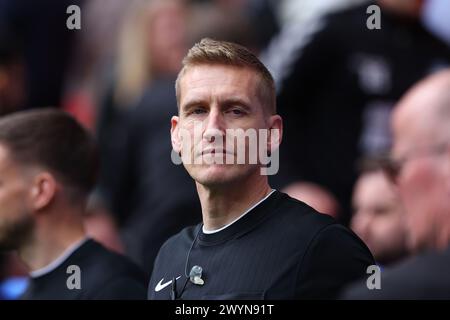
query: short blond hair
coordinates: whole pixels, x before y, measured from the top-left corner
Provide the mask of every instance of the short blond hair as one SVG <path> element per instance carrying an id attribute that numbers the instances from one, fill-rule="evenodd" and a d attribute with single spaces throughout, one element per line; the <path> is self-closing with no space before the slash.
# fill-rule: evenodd
<path id="1" fill-rule="evenodd" d="M 203 38 L 200 42 L 195 44 L 188 52 L 182 62 L 183 67 L 177 77 L 175 85 L 178 106 L 180 101 L 180 80 L 186 71 L 188 67 L 192 66 L 208 64 L 228 65 L 247 68 L 256 72 L 259 76 L 261 80 L 258 91 L 261 102 L 271 114 L 276 114 L 276 96 L 274 80 L 271 74 L 261 61 L 248 49 L 240 45 L 234 43 L 223 41 L 219 41 L 208 38 Z"/>

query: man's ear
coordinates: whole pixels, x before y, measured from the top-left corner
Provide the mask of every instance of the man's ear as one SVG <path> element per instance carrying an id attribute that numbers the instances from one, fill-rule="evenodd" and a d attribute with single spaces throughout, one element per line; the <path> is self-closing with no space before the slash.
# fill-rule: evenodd
<path id="1" fill-rule="evenodd" d="M 269 119 L 269 131 L 267 145 L 267 150 L 273 151 L 274 150 L 278 149 L 281 143 L 283 134 L 283 123 L 282 119 L 280 115 L 272 115 Z"/>
<path id="2" fill-rule="evenodd" d="M 179 121 L 179 117 L 177 116 L 173 116 L 171 119 L 171 140 L 173 149 L 176 153 L 180 153 L 181 151 L 181 143 L 179 135 L 179 126 L 178 128 Z"/>
<path id="3" fill-rule="evenodd" d="M 46 172 L 41 172 L 34 177 L 30 193 L 31 205 L 34 210 L 38 211 L 44 208 L 49 205 L 55 196 L 57 187 L 57 183 L 54 177 L 50 173 Z"/>

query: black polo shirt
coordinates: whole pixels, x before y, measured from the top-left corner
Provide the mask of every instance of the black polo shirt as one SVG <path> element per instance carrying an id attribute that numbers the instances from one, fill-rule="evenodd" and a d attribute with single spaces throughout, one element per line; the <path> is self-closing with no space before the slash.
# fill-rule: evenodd
<path id="1" fill-rule="evenodd" d="M 344 285 L 366 275 L 367 266 L 374 264 L 373 257 L 363 242 L 352 232 L 327 215 L 321 214 L 305 204 L 275 190 L 275 192 L 237 221 L 221 231 L 211 234 L 205 234 L 200 225 L 187 228 L 171 238 L 163 245 L 156 260 L 148 291 L 149 299 L 171 299 L 175 290 L 177 299 L 287 299 L 334 298 Z M 202 266 L 204 285 L 193 284 L 187 277 L 194 265 Z M 173 280 L 176 284 L 174 289 Z"/>

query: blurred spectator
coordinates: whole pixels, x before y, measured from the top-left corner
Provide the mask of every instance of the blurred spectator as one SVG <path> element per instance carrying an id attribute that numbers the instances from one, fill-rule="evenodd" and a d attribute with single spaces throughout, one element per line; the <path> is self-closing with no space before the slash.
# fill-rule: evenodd
<path id="1" fill-rule="evenodd" d="M 25 265 L 30 275 L 28 287 L 21 298 L 34 300 L 63 299 L 145 299 L 145 278 L 142 272 L 126 258 L 108 250 L 95 241 L 87 237 L 83 224 L 83 215 L 86 209 L 87 199 L 96 179 L 98 166 L 96 146 L 91 136 L 72 118 L 62 111 L 43 109 L 39 110 L 19 112 L 0 118 L 0 174 L 1 178 L 0 191 L 0 250 L 4 251 L 15 250 Z M 72 282 L 68 274 L 72 274 L 77 281 Z M 71 282 L 78 290 L 69 290 Z"/>
<path id="2" fill-rule="evenodd" d="M 304 0 L 300 1 L 294 0 L 285 0 L 283 1 L 277 1 L 276 14 L 281 24 L 280 31 L 271 40 L 267 47 L 261 54 L 261 58 L 269 67 L 276 84 L 277 90 L 279 90 L 281 85 L 281 81 L 289 74 L 298 55 L 297 51 L 309 41 L 311 37 L 321 26 L 321 21 L 323 16 L 349 7 L 358 3 L 366 2 L 369 0 L 324 0 L 320 1 L 312 0 Z"/>
<path id="3" fill-rule="evenodd" d="M 384 266 L 390 265 L 397 262 L 405 257 L 407 252 L 406 245 L 406 231 L 404 221 L 404 209 L 397 191 L 392 183 L 385 174 L 376 159 L 367 159 L 363 165 L 362 171 L 355 185 L 353 196 L 353 203 L 354 213 L 351 222 L 351 227 L 356 233 L 367 245 L 378 263 Z"/>
<path id="4" fill-rule="evenodd" d="M 347 299 L 450 299 L 450 277 L 448 271 L 450 264 L 450 109 L 450 68 L 422 81 L 411 89 L 399 103 L 393 115 L 392 124 L 394 139 L 391 162 L 386 168 L 392 180 L 396 182 L 406 210 L 407 246 L 417 255 L 381 273 L 381 290 L 368 290 L 366 283 L 353 285 L 343 296 Z"/>
<path id="5" fill-rule="evenodd" d="M 369 30 L 366 25 L 369 16 L 366 12 L 369 3 L 331 14 L 309 25 L 309 37 L 291 40 L 302 42 L 297 48 L 295 62 L 291 71 L 281 83 L 278 101 L 279 111 L 285 122 L 285 138 L 280 150 L 280 173 L 273 177 L 273 184 L 280 187 L 298 180 L 313 182 L 331 191 L 338 199 L 342 208 L 341 221 L 347 223 L 350 217 L 350 201 L 353 184 L 356 178 L 355 161 L 362 156 L 370 156 L 387 150 L 390 145 L 388 119 L 393 104 L 418 79 L 450 63 L 450 49 L 425 29 L 420 22 L 422 0 L 381 0 L 374 2 L 381 7 L 381 29 Z M 283 60 L 286 53 L 277 51 L 278 58 Z"/>

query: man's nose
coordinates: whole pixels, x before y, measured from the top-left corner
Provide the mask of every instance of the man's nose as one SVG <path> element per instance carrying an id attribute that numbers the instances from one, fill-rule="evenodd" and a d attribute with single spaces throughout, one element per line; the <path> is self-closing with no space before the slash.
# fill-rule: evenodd
<path id="1" fill-rule="evenodd" d="M 206 120 L 205 126 L 204 137 L 208 142 L 214 142 L 217 137 L 221 137 L 223 136 L 225 131 L 224 120 L 222 115 L 220 112 L 213 110 L 215 111 L 211 111 Z"/>

